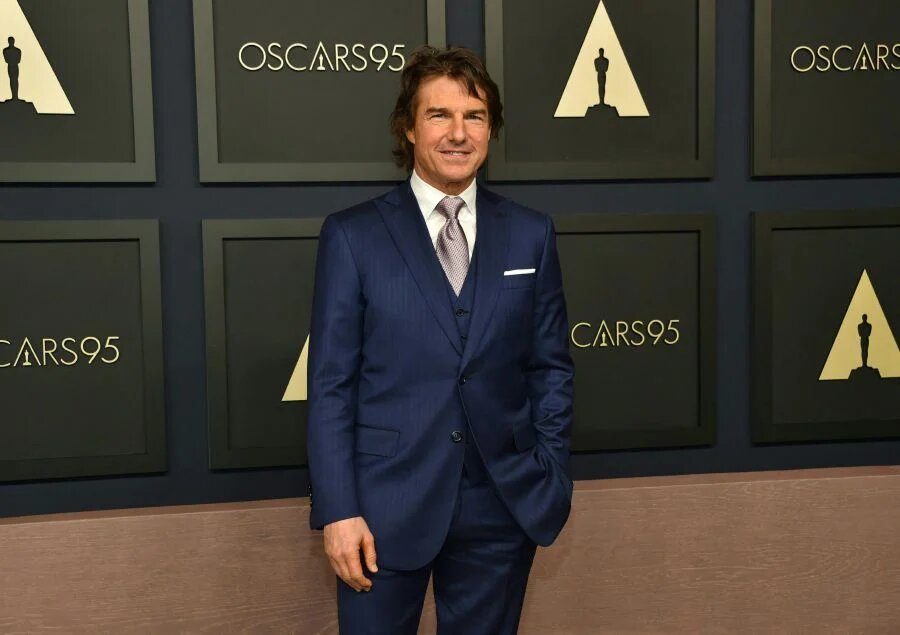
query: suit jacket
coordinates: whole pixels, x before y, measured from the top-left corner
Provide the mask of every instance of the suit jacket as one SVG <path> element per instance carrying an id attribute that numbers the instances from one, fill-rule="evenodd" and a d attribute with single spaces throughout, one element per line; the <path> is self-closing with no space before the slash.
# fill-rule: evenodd
<path id="1" fill-rule="evenodd" d="M 555 539 L 569 515 L 572 487 L 568 469 L 572 417 L 573 367 L 568 350 L 568 326 L 552 219 L 479 187 L 477 191 L 476 286 L 468 337 L 464 343 L 455 324 L 445 276 L 408 181 L 383 196 L 329 216 L 322 227 L 318 251 L 309 350 L 309 411 L 308 442 L 313 528 L 354 516 L 363 516 L 375 537 L 379 566 L 396 569 L 417 569 L 436 557 L 449 528 L 459 485 L 465 448 L 454 431 L 466 430 L 475 443 L 499 494 L 528 536 L 537 544 L 548 545 Z M 504 271 L 532 268 L 534 274 L 504 275 Z"/>

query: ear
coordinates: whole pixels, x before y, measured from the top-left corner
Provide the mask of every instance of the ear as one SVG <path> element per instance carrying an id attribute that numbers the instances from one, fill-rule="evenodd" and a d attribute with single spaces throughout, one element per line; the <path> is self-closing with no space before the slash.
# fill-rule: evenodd
<path id="1" fill-rule="evenodd" d="M 405 134 L 407 139 L 411 144 L 415 145 L 415 134 L 414 129 L 407 129 Z"/>

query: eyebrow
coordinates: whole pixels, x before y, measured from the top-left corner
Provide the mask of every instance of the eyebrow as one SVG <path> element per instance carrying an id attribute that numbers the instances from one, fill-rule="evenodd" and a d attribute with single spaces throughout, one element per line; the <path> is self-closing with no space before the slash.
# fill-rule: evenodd
<path id="1" fill-rule="evenodd" d="M 425 115 L 434 114 L 448 114 L 450 113 L 449 109 L 441 107 L 431 107 L 426 110 Z M 487 110 L 484 108 L 480 108 L 478 109 L 473 109 L 465 111 L 463 115 L 469 115 L 478 114 L 487 115 Z"/>

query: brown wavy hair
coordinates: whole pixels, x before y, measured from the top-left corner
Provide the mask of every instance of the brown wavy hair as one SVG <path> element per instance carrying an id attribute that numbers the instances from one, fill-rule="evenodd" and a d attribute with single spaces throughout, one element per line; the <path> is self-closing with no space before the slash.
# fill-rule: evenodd
<path id="1" fill-rule="evenodd" d="M 414 146 L 406 137 L 406 132 L 414 127 L 418 89 L 424 81 L 433 77 L 444 76 L 461 82 L 472 96 L 479 97 L 478 88 L 483 91 L 487 108 L 492 137 L 496 139 L 503 124 L 502 105 L 498 87 L 490 77 L 482 59 L 470 49 L 459 47 L 448 48 L 444 50 L 429 46 L 423 46 L 412 53 L 401 74 L 401 90 L 390 118 L 390 129 L 395 142 L 393 152 L 396 164 L 411 171 L 414 165 Z"/>

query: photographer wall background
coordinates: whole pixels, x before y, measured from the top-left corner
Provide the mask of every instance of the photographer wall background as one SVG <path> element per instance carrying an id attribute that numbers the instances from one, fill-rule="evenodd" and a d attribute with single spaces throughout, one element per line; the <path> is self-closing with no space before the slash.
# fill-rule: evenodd
<path id="1" fill-rule="evenodd" d="M 169 471 L 156 475 L 26 482 L 0 485 L 0 516 L 305 496 L 307 482 L 306 469 L 259 469 L 213 472 L 208 468 L 201 220 L 208 218 L 318 218 L 386 191 L 393 184 L 199 185 L 191 2 L 150 2 L 158 183 L 149 186 L 87 185 L 0 186 L 0 220 L 160 219 Z M 682 182 L 596 182 L 489 184 L 493 189 L 528 206 L 551 213 L 713 212 L 719 221 L 717 441 L 710 448 L 606 452 L 575 455 L 572 462 L 576 479 L 893 464 L 900 458 L 900 440 L 754 446 L 750 440 L 750 211 L 795 209 L 862 209 L 900 206 L 900 177 L 750 179 L 750 139 L 752 124 L 752 1 L 739 0 L 718 5 L 716 95 L 716 170 L 714 179 Z M 458 0 L 447 4 L 448 43 L 484 51 L 483 6 L 481 0 Z M 653 382 L 647 382 L 647 399 L 653 398 Z"/>

